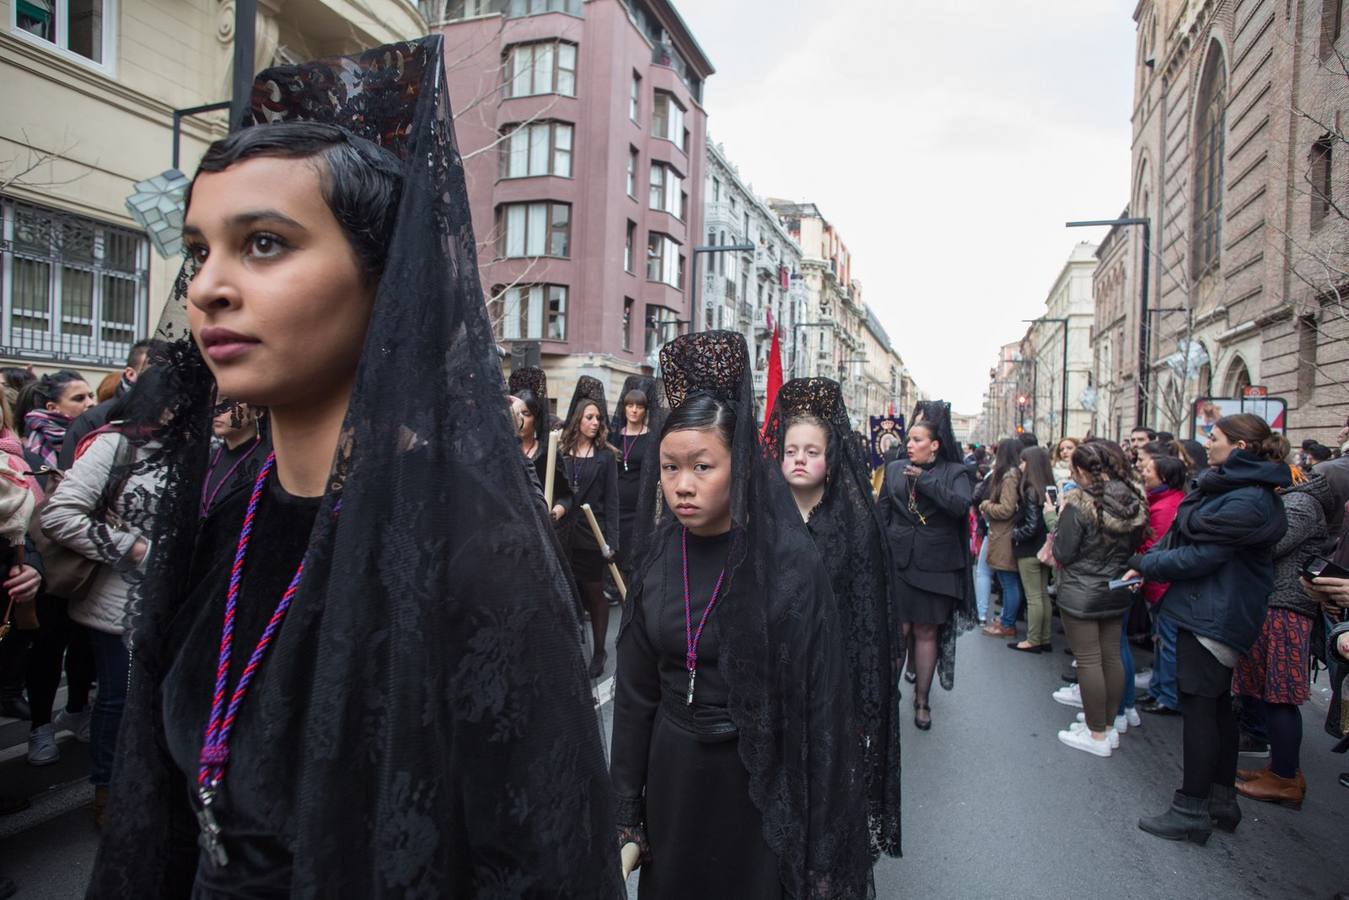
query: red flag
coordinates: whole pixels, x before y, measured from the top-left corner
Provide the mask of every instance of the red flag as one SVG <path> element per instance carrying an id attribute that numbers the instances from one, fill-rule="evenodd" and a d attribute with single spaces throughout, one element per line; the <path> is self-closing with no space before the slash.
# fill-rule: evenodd
<path id="1" fill-rule="evenodd" d="M 765 434 L 772 414 L 776 396 L 783 383 L 780 342 L 778 329 L 773 328 L 768 365 L 766 385 L 764 424 Z"/>

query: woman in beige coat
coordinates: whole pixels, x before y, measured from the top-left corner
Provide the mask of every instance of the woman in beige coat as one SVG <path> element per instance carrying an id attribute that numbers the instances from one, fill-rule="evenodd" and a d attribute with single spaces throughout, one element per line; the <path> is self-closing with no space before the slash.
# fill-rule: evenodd
<path id="1" fill-rule="evenodd" d="M 1012 532 L 1018 503 L 1020 476 L 1020 453 L 1024 446 L 1018 439 L 1010 438 L 1000 442 L 997 447 L 993 472 L 987 499 L 981 503 L 979 509 L 988 524 L 988 563 L 1002 589 L 1002 611 L 1000 622 L 990 622 L 982 629 L 984 634 L 995 637 L 1013 637 L 1017 635 L 1016 622 L 1023 595 L 1017 562 L 1013 551 Z"/>

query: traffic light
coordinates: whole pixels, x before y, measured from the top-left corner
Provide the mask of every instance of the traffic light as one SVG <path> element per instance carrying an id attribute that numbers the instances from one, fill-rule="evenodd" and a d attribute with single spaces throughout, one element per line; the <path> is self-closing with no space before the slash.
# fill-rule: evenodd
<path id="1" fill-rule="evenodd" d="M 1024 406 L 1028 403 L 1028 398 L 1024 395 L 1018 395 L 1017 402 L 1019 406 Z"/>

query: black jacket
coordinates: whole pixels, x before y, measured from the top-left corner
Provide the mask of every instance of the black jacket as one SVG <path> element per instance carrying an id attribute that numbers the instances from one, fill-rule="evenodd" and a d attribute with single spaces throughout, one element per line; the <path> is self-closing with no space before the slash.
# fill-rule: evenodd
<path id="1" fill-rule="evenodd" d="M 1065 493 L 1052 552 L 1062 568 L 1058 575 L 1057 602 L 1061 610 L 1081 619 L 1105 619 L 1121 616 L 1132 604 L 1132 595 L 1127 589 L 1109 591 L 1108 582 L 1122 576 L 1128 568 L 1130 557 L 1142 541 L 1147 528 L 1149 507 L 1142 490 L 1133 484 L 1113 480 L 1106 482 L 1100 497 L 1095 497 L 1082 488 Z"/>
<path id="2" fill-rule="evenodd" d="M 596 451 L 590 464 L 582 463 L 578 477 L 572 479 L 574 460 L 567 456 L 564 465 L 572 488 L 571 509 L 566 518 L 568 537 L 563 544 L 572 549 L 603 550 L 596 543 L 581 506 L 589 504 L 611 550 L 617 554 L 619 547 L 620 523 L 616 456 L 610 447 L 602 447 Z"/>
<path id="3" fill-rule="evenodd" d="M 1220 467 L 1201 472 L 1190 495 L 1183 501 L 1165 540 L 1129 563 L 1149 581 L 1170 582 L 1170 588 L 1159 604 L 1159 613 L 1197 635 L 1212 638 L 1245 654 L 1260 634 L 1271 590 L 1274 586 L 1272 550 L 1288 529 L 1283 506 L 1273 489 L 1289 485 L 1292 479 L 1287 465 L 1266 461 L 1238 449 Z"/>
<path id="4" fill-rule="evenodd" d="M 1046 541 L 1048 530 L 1044 518 L 1042 502 L 1028 496 L 1023 492 L 1019 498 L 1018 505 L 1012 531 L 1013 553 L 1018 560 L 1035 557 Z"/>
<path id="5" fill-rule="evenodd" d="M 884 485 L 878 504 L 878 512 L 891 550 L 895 571 L 899 578 L 913 587 L 951 597 L 964 598 L 968 581 L 969 553 L 968 515 L 972 501 L 973 479 L 968 469 L 960 463 L 939 460 L 912 484 L 916 511 L 909 510 L 910 478 L 904 473 L 908 460 L 899 460 L 887 466 Z"/>

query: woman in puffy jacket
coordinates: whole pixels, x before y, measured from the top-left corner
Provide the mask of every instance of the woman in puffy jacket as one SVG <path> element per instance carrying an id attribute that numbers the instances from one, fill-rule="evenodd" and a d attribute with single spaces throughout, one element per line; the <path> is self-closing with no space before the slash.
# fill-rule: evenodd
<path id="1" fill-rule="evenodd" d="M 1140 588 L 1153 619 L 1155 648 L 1150 689 L 1152 698 L 1139 706 L 1143 711 L 1160 715 L 1179 715 L 1179 700 L 1176 683 L 1176 626 L 1174 622 L 1157 615 L 1157 606 L 1169 586 L 1164 582 L 1148 581 Z M 1185 494 L 1188 469 L 1185 459 L 1175 456 L 1156 454 L 1149 457 L 1140 468 L 1149 503 L 1149 533 L 1138 551 L 1143 554 L 1162 539 L 1170 528 Z"/>
<path id="2" fill-rule="evenodd" d="M 1239 414 L 1220 418 L 1209 435 L 1208 469 L 1199 474 L 1193 492 L 1182 501 L 1167 539 L 1130 561 L 1132 573 L 1170 585 L 1160 603 L 1160 614 L 1177 625 L 1177 676 L 1184 725 L 1183 782 L 1167 812 L 1139 820 L 1140 829 L 1166 839 L 1206 843 L 1214 823 L 1225 830 L 1234 830 L 1241 816 L 1235 797 L 1238 728 L 1230 697 L 1233 670 L 1241 654 L 1248 652 L 1260 635 L 1274 581 L 1273 550 L 1288 529 L 1283 507 L 1275 491 L 1291 484 L 1291 474 L 1283 459 L 1285 445 L 1258 416 Z"/>
<path id="3" fill-rule="evenodd" d="M 1074 479 L 1080 487 L 1064 496 L 1052 552 L 1060 567 L 1057 596 L 1062 622 L 1077 662 L 1078 685 L 1086 722 L 1059 732 L 1059 740 L 1068 746 L 1108 758 L 1119 740 L 1111 725 L 1124 693 L 1124 671 L 1120 653 L 1122 618 L 1133 603 L 1129 590 L 1110 588 L 1109 583 L 1122 575 L 1145 533 L 1148 519 L 1148 505 L 1141 489 L 1132 479 L 1129 465 L 1121 448 L 1109 441 L 1087 441 L 1075 450 L 1072 459 Z M 1055 699 L 1073 706 L 1065 697 L 1073 693 L 1070 687 L 1055 694 Z"/>

